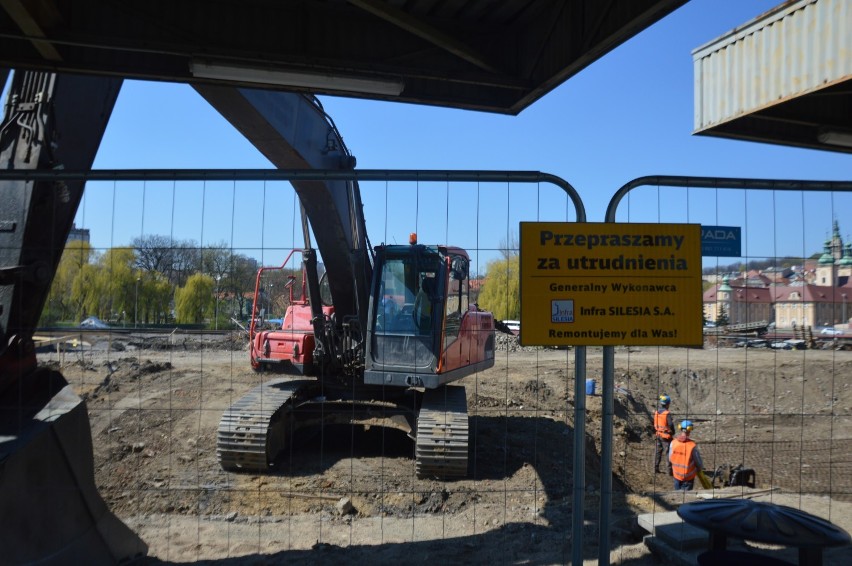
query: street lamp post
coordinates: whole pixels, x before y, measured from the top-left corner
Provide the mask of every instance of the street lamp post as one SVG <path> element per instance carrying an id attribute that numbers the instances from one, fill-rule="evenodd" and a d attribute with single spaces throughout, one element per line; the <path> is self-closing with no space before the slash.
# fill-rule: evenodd
<path id="1" fill-rule="evenodd" d="M 219 283 L 222 275 L 216 275 L 216 293 L 215 316 L 215 330 L 218 330 L 218 313 L 219 291 Z"/>
<path id="2" fill-rule="evenodd" d="M 139 284 L 141 279 L 142 278 L 138 277 L 136 278 L 135 295 L 134 321 L 134 328 L 136 328 L 138 324 L 138 296 Z"/>

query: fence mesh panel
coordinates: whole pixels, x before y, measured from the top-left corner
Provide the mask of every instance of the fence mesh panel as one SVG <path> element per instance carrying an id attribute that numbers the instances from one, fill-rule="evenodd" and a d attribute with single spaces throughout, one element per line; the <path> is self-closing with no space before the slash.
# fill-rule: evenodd
<path id="1" fill-rule="evenodd" d="M 108 506 L 147 542 L 151 558 L 182 562 L 240 558 L 292 562 L 426 560 L 566 563 L 571 561 L 574 350 L 521 346 L 516 336 L 498 333 L 495 366 L 460 380 L 467 393 L 470 434 L 469 475 L 449 482 L 415 476 L 414 443 L 399 429 L 326 421 L 302 432 L 267 474 L 224 472 L 216 459 L 216 432 L 222 413 L 249 390 L 278 375 L 251 370 L 244 326 L 250 325 L 256 268 L 281 264 L 292 249 L 303 248 L 299 202 L 289 183 L 278 181 L 89 181 L 73 232 L 91 243 L 90 249 L 69 243 L 42 321 L 69 341 L 44 347 L 38 361 L 58 367 L 88 404 L 94 444 L 96 483 Z M 850 366 L 847 290 L 852 294 L 852 255 L 844 262 L 852 228 L 852 195 L 844 193 L 649 186 L 632 191 L 618 208 L 617 222 L 682 222 L 742 228 L 742 257 L 704 257 L 706 322 L 704 348 L 616 347 L 611 558 L 614 563 L 656 564 L 643 543 L 637 516 L 670 511 L 699 494 L 674 493 L 669 475 L 654 473 L 653 413 L 659 394 L 670 394 L 675 421 L 691 419 L 707 472 L 718 472 L 713 490 L 700 490 L 716 497 L 754 497 L 807 510 L 850 530 Z M 518 222 L 577 220 L 573 205 L 562 190 L 547 183 L 389 180 L 360 182 L 369 239 L 373 245 L 403 243 L 416 231 L 420 243 L 455 245 L 467 250 L 471 259 L 471 300 L 503 319 L 517 319 Z M 587 375 L 599 388 L 587 397 L 584 558 L 595 562 L 601 476 L 601 348 L 588 348 Z M 282 317 L 290 299 L 284 278 L 272 275 L 262 280 L 259 304 L 264 319 Z M 201 274 L 207 297 L 194 324 L 175 324 L 178 297 Z M 754 472 L 755 487 L 723 485 L 738 465 Z M 731 324 L 767 323 L 759 331 L 725 332 L 723 317 Z M 850 555 L 842 549 L 825 553 L 825 563 L 843 563 Z M 79 321 L 93 315 L 109 326 L 78 330 Z M 485 291 L 498 278 L 509 282 L 497 293 Z M 718 295 L 723 282 L 732 288 L 730 300 Z M 297 273 L 301 267 L 295 255 L 285 267 Z M 773 556 L 787 557 L 791 550 L 769 549 Z"/>

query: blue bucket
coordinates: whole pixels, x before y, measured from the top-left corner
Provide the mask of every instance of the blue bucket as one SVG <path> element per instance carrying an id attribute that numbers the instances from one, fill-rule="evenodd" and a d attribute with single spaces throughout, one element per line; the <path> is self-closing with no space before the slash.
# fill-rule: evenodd
<path id="1" fill-rule="evenodd" d="M 585 386 L 585 391 L 587 395 L 595 395 L 596 383 L 594 379 L 586 379 Z"/>

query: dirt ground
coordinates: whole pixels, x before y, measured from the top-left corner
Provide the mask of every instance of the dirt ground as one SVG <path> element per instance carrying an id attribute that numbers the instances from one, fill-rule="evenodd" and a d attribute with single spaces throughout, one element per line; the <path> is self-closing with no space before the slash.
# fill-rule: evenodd
<path id="1" fill-rule="evenodd" d="M 240 336 L 149 336 L 116 334 L 81 337 L 92 346 L 73 352 L 39 354 L 40 362 L 59 369 L 87 402 L 93 433 L 97 485 L 111 509 L 149 544 L 147 564 L 191 562 L 224 564 L 402 562 L 563 564 L 571 562 L 573 421 L 575 351 L 519 348 L 513 339 L 501 339 L 495 367 L 459 382 L 467 387 L 472 448 L 468 478 L 445 482 L 415 477 L 412 441 L 398 431 L 329 425 L 295 447 L 267 474 L 223 472 L 216 460 L 216 429 L 223 411 L 244 393 L 272 375 L 252 372 Z M 757 489 L 765 500 L 805 509 L 852 532 L 852 386 L 852 352 L 830 350 L 706 349 L 659 348 L 616 348 L 615 365 L 614 464 L 611 563 L 641 566 L 661 563 L 642 543 L 637 514 L 673 510 L 679 501 L 695 500 L 695 494 L 672 496 L 670 477 L 653 473 L 653 439 L 649 416 L 660 393 L 670 394 L 675 419 L 691 418 L 707 469 L 741 464 L 756 471 Z M 583 558 L 591 564 L 597 560 L 600 467 L 601 397 L 595 394 L 586 399 L 587 453 Z M 601 384 L 601 349 L 588 348 L 586 376 Z M 825 564 L 852 564 L 852 555 L 847 547 L 826 554 Z"/>

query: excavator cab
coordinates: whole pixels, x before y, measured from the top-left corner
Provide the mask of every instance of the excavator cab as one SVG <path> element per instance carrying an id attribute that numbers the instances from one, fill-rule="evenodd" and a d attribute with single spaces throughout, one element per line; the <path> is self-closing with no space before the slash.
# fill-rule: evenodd
<path id="1" fill-rule="evenodd" d="M 460 248 L 413 244 L 406 246 L 377 246 L 369 313 L 365 368 L 365 383 L 432 389 L 494 365 L 494 323 L 492 314 L 479 310 L 469 299 L 469 256 Z"/>

